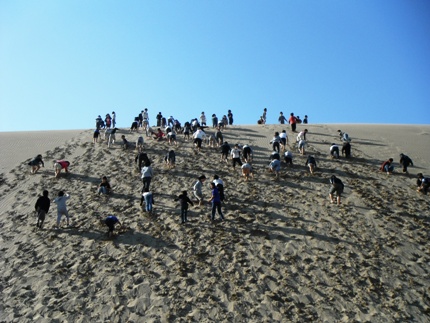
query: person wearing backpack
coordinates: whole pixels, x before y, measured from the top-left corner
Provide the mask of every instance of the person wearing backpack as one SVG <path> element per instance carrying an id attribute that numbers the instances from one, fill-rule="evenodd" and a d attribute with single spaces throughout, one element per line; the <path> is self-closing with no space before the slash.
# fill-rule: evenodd
<path id="1" fill-rule="evenodd" d="M 344 185 L 341 180 L 334 175 L 332 175 L 330 179 L 331 188 L 329 193 L 330 201 L 332 204 L 335 203 L 334 197 L 334 193 L 336 193 L 337 200 L 337 204 L 340 205 L 341 203 L 341 193 L 342 195 L 344 189 Z"/>

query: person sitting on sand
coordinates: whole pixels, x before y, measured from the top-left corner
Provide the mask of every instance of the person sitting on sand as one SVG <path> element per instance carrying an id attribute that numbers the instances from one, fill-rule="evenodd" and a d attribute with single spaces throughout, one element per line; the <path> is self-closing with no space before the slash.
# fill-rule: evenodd
<path id="1" fill-rule="evenodd" d="M 388 160 L 383 162 L 380 168 L 380 172 L 381 171 L 388 173 L 386 174 L 389 175 L 393 174 L 394 168 L 393 162 L 393 158 L 389 158 Z"/>
<path id="2" fill-rule="evenodd" d="M 334 143 L 332 143 L 330 147 L 330 154 L 332 158 L 334 158 L 338 159 L 339 157 L 339 146 Z"/>
<path id="3" fill-rule="evenodd" d="M 351 155 L 351 144 L 348 142 L 344 142 L 342 146 L 342 155 L 346 156 L 345 157 L 345 158 L 349 158 Z"/>
<path id="4" fill-rule="evenodd" d="M 287 165 L 290 164 L 288 165 L 293 165 L 293 156 L 292 152 L 288 151 L 287 150 L 284 154 L 284 160 Z"/>
<path id="5" fill-rule="evenodd" d="M 44 167 L 44 163 L 41 154 L 39 154 L 28 163 L 29 166 L 31 166 L 31 173 L 35 174 L 40 168 L 40 167 Z"/>
<path id="6" fill-rule="evenodd" d="M 114 234 L 115 225 L 118 224 L 121 226 L 122 226 L 121 222 L 119 220 L 116 216 L 112 215 L 110 215 L 104 220 L 104 224 L 108 227 L 108 234 L 107 232 L 108 237 L 112 237 Z"/>
<path id="7" fill-rule="evenodd" d="M 220 218 L 223 222 L 224 218 L 221 208 L 221 200 L 218 188 L 216 186 L 214 182 L 210 183 L 211 189 L 211 199 L 208 201 L 212 203 L 211 216 L 211 220 L 214 221 L 216 212 L 217 211 L 220 217 Z"/>
<path id="8" fill-rule="evenodd" d="M 154 141 L 155 140 L 162 140 L 165 135 L 163 131 L 162 132 L 161 128 L 158 128 L 157 131 L 152 133 Z"/>
<path id="9" fill-rule="evenodd" d="M 308 166 L 311 174 L 314 174 L 314 171 L 317 166 L 317 164 L 315 158 L 313 156 L 309 155 L 306 161 L 306 164 L 304 165 Z"/>
<path id="10" fill-rule="evenodd" d="M 44 223 L 45 217 L 49 210 L 50 206 L 50 200 L 48 197 L 49 193 L 47 190 L 43 190 L 43 195 L 38 198 L 35 205 L 35 209 L 37 213 L 38 218 L 36 226 L 40 229 L 42 229 Z"/>
<path id="11" fill-rule="evenodd" d="M 99 185 L 98 190 L 98 194 L 110 194 L 111 190 L 111 187 L 108 181 L 106 176 L 104 176 L 102 177 L 102 181 Z"/>
<path id="12" fill-rule="evenodd" d="M 403 166 L 403 172 L 407 174 L 408 174 L 408 170 L 406 169 L 410 166 L 408 165 L 414 166 L 412 161 L 408 156 L 401 153 L 400 155 L 400 159 L 399 163 Z"/>
<path id="13" fill-rule="evenodd" d="M 121 138 L 122 139 L 121 143 L 121 147 L 122 149 L 126 150 L 128 149 L 130 145 L 128 141 L 125 136 L 126 135 L 122 135 Z"/>
<path id="14" fill-rule="evenodd" d="M 417 176 L 418 176 L 417 183 L 418 189 L 417 187 L 417 192 L 421 192 L 427 195 L 430 185 L 430 178 L 428 177 L 423 177 L 425 176 L 421 173 L 418 173 Z"/>
<path id="15" fill-rule="evenodd" d="M 179 201 L 181 206 L 181 222 L 182 224 L 187 222 L 188 221 L 187 217 L 188 211 L 188 204 L 192 204 L 190 205 L 194 206 L 194 204 L 189 198 L 187 195 L 187 191 L 183 191 L 176 199 L 175 197 L 175 201 Z"/>
<path id="16" fill-rule="evenodd" d="M 332 204 L 335 203 L 334 197 L 334 193 L 336 193 L 337 199 L 337 204 L 340 205 L 341 203 L 341 193 L 342 195 L 344 189 L 344 185 L 341 180 L 334 175 L 332 175 L 330 179 L 331 189 L 330 187 L 329 197 Z"/>
<path id="17" fill-rule="evenodd" d="M 153 207 L 154 202 L 153 193 L 149 191 L 149 188 L 144 188 L 141 199 L 140 206 L 144 205 L 143 204 L 144 201 L 145 203 L 145 211 L 149 213 L 152 213 Z"/>
<path id="18" fill-rule="evenodd" d="M 70 162 L 65 160 L 54 160 L 53 164 L 55 173 L 54 177 L 58 178 L 60 174 L 62 169 L 64 169 L 66 173 L 69 173 L 68 168 L 70 166 Z"/>
<path id="19" fill-rule="evenodd" d="M 197 199 L 199 203 L 199 206 L 201 206 L 203 202 L 203 195 L 202 191 L 203 187 L 203 184 L 206 179 L 205 175 L 201 175 L 196 182 L 193 187 L 194 193 L 194 195 Z"/>
<path id="20" fill-rule="evenodd" d="M 54 199 L 54 203 L 58 204 L 57 205 L 57 229 L 59 229 L 62 216 L 65 215 L 67 220 L 67 226 L 69 226 L 69 219 L 70 217 L 67 208 L 66 203 L 70 196 L 69 194 L 65 194 L 63 191 L 59 191 L 57 198 Z"/>

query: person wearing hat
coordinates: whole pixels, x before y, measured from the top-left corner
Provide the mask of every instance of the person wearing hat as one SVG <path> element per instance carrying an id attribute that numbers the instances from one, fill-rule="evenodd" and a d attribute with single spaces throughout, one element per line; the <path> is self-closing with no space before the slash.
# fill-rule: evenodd
<path id="1" fill-rule="evenodd" d="M 194 193 L 194 195 L 197 199 L 199 203 L 199 206 L 201 206 L 203 202 L 203 195 L 202 191 L 203 187 L 203 184 L 206 179 L 205 175 L 201 175 L 198 179 L 198 180 L 193 187 Z"/>

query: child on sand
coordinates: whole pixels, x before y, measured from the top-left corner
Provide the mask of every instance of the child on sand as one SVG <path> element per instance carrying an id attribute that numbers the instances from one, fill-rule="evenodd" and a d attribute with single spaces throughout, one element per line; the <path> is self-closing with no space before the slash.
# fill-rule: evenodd
<path id="1" fill-rule="evenodd" d="M 98 194 L 109 194 L 111 190 L 111 187 L 108 181 L 106 176 L 104 176 L 102 177 L 102 181 L 99 185 L 98 190 Z"/>
<path id="2" fill-rule="evenodd" d="M 216 211 L 217 211 L 220 217 L 221 221 L 225 220 L 221 209 L 221 201 L 219 191 L 216 186 L 214 182 L 210 183 L 211 189 L 211 199 L 208 201 L 212 203 L 211 218 L 211 220 L 214 221 L 215 219 L 215 215 Z"/>
<path id="3" fill-rule="evenodd" d="M 342 146 L 342 155 L 346 156 L 345 157 L 345 158 L 349 158 L 351 155 L 351 144 L 348 142 L 344 142 Z"/>
<path id="4" fill-rule="evenodd" d="M 244 176 L 246 181 L 248 181 L 250 176 L 253 178 L 254 178 L 253 174 L 253 170 L 251 164 L 249 163 L 244 163 L 241 167 L 242 171 L 242 175 Z"/>
<path id="5" fill-rule="evenodd" d="M 393 158 L 389 158 L 387 161 L 383 162 L 380 168 L 380 172 L 381 171 L 388 173 L 386 174 L 389 175 L 393 174 L 394 168 L 393 162 Z"/>
<path id="6" fill-rule="evenodd" d="M 100 135 L 100 132 L 98 128 L 96 129 L 95 130 L 93 134 L 93 142 L 94 144 L 98 142 L 98 139 Z"/>
<path id="7" fill-rule="evenodd" d="M 406 169 L 410 166 L 408 165 L 414 166 L 412 161 L 408 156 L 401 153 L 400 155 L 400 159 L 399 163 L 403 166 L 403 172 L 407 174 L 408 174 L 408 170 Z"/>
<path id="8" fill-rule="evenodd" d="M 249 145 L 245 144 L 243 147 L 243 158 L 246 163 L 250 163 L 252 161 L 253 157 L 253 151 Z"/>
<path id="9" fill-rule="evenodd" d="M 305 148 L 307 144 L 308 143 L 304 140 L 300 140 L 298 143 L 298 151 L 302 154 L 300 155 L 305 155 Z"/>
<path id="10" fill-rule="evenodd" d="M 149 188 L 144 188 L 144 190 L 142 194 L 140 205 L 141 206 L 142 206 L 144 201 L 145 203 L 145 211 L 149 213 L 152 213 L 152 207 L 154 203 L 153 193 L 149 191 Z"/>
<path id="11" fill-rule="evenodd" d="M 48 213 L 50 206 L 50 200 L 48 197 L 49 192 L 47 190 L 43 190 L 43 195 L 38 198 L 35 205 L 35 209 L 37 213 L 38 218 L 37 223 L 37 227 L 41 229 L 42 229 L 46 214 Z"/>
<path id="12" fill-rule="evenodd" d="M 54 199 L 54 203 L 58 204 L 57 205 L 57 229 L 59 229 L 62 216 L 65 215 L 67 220 L 67 226 L 69 226 L 69 216 L 67 208 L 66 203 L 70 196 L 69 194 L 65 194 L 62 190 L 58 194 L 57 198 Z"/>
<path id="13" fill-rule="evenodd" d="M 139 136 L 136 141 L 136 148 L 139 152 L 143 151 L 144 139 L 142 136 Z"/>
<path id="14" fill-rule="evenodd" d="M 287 150 L 284 154 L 284 160 L 287 165 L 290 164 L 288 165 L 293 165 L 292 160 L 293 160 L 293 156 L 292 152 L 288 151 Z"/>
<path id="15" fill-rule="evenodd" d="M 112 237 L 114 233 L 115 224 L 117 224 L 117 223 L 121 226 L 122 226 L 121 222 L 119 220 L 116 216 L 110 215 L 104 220 L 105 225 L 108 226 L 108 234 L 107 232 L 108 237 Z"/>
<path id="16" fill-rule="evenodd" d="M 280 140 L 280 144 L 283 151 L 286 149 L 286 145 L 288 144 L 288 137 L 286 131 L 287 130 L 282 130 L 282 131 L 279 135 Z"/>
<path id="17" fill-rule="evenodd" d="M 344 185 L 341 180 L 334 175 L 332 175 L 330 179 L 331 189 L 330 187 L 329 197 L 332 204 L 335 203 L 334 197 L 334 193 L 336 193 L 337 199 L 337 204 L 340 205 L 341 203 L 341 195 L 344 189 Z"/>
<path id="18" fill-rule="evenodd" d="M 202 188 L 203 190 L 203 183 L 206 179 L 205 175 L 201 175 L 198 179 L 198 181 L 194 184 L 193 188 L 194 192 L 194 195 L 197 199 L 200 207 L 202 205 L 203 197 Z"/>
<path id="19" fill-rule="evenodd" d="M 273 139 L 270 142 L 271 145 L 272 143 L 273 150 L 278 152 L 279 154 L 280 150 L 280 145 L 281 139 L 279 135 L 279 132 L 275 132 Z"/>
<path id="20" fill-rule="evenodd" d="M 221 161 L 225 161 L 227 164 L 228 160 L 228 156 L 231 150 L 230 146 L 227 141 L 223 143 L 221 147 Z"/>
<path id="21" fill-rule="evenodd" d="M 164 159 L 165 162 L 169 168 L 173 168 L 175 167 L 175 163 L 176 157 L 175 152 L 172 150 L 170 150 L 166 155 Z"/>
<path id="22" fill-rule="evenodd" d="M 70 166 L 70 162 L 65 160 L 55 160 L 53 163 L 55 174 L 54 176 L 57 178 L 58 178 L 60 174 L 62 169 L 64 169 L 66 173 L 69 173 L 68 168 Z"/>
<path id="23" fill-rule="evenodd" d="M 417 187 L 417 192 L 421 192 L 427 195 L 430 185 L 430 178 L 428 177 L 423 177 L 425 176 L 421 173 L 418 173 L 417 176 L 418 176 L 417 183 L 418 189 Z"/>
<path id="24" fill-rule="evenodd" d="M 179 201 L 181 206 L 181 223 L 183 223 L 187 222 L 188 204 L 192 204 L 190 205 L 194 206 L 194 204 L 189 198 L 187 195 L 187 191 L 183 191 L 175 200 L 175 201 Z"/>
<path id="25" fill-rule="evenodd" d="M 281 164 L 279 160 L 277 159 L 273 159 L 269 165 L 269 171 L 275 173 L 275 178 L 278 179 L 279 177 L 280 168 Z"/>
<path id="26" fill-rule="evenodd" d="M 317 165 L 316 161 L 314 157 L 310 155 L 310 157 L 309 155 L 306 161 L 306 164 L 304 165 L 308 166 L 311 174 L 314 174 L 314 171 L 317 166 Z"/>
<path id="27" fill-rule="evenodd" d="M 42 159 L 42 155 L 40 154 L 39 154 L 28 163 L 29 166 L 31 166 L 31 173 L 34 174 L 41 168 L 39 167 L 44 167 L 44 163 Z"/>
<path id="28" fill-rule="evenodd" d="M 330 154 L 332 158 L 338 159 L 339 157 L 339 146 L 334 143 L 332 143 L 330 147 Z"/>
<path id="29" fill-rule="evenodd" d="M 237 144 L 233 147 L 235 148 L 231 150 L 232 162 L 233 169 L 235 169 L 237 163 L 238 164 L 240 165 L 238 166 L 242 166 L 241 155 L 241 151 L 239 148 L 238 144 Z"/>
<path id="30" fill-rule="evenodd" d="M 129 143 L 125 136 L 126 135 L 122 135 L 121 137 L 122 141 L 121 144 L 121 148 L 125 150 L 129 148 Z"/>

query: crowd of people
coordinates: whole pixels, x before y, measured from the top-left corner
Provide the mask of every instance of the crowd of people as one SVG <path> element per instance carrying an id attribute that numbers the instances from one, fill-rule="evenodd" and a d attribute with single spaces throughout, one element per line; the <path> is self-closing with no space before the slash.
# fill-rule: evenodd
<path id="1" fill-rule="evenodd" d="M 155 141 L 166 141 L 171 148 L 177 146 L 178 134 L 183 135 L 184 142 L 191 140 L 196 153 L 201 152 L 203 145 L 219 150 L 221 162 L 226 163 L 230 160 L 232 169 L 240 168 L 242 175 L 246 182 L 254 177 L 253 161 L 254 155 L 252 147 L 247 143 L 230 145 L 224 138 L 223 133 L 228 127 L 233 125 L 233 114 L 230 109 L 220 120 L 214 113 L 211 117 L 212 124 L 208 127 L 206 116 L 204 112 L 198 117 L 187 121 L 183 124 L 172 116 L 165 118 L 160 111 L 156 116 L 156 131 L 150 126 L 148 109 L 144 109 L 135 118 L 129 131 L 142 132 L 133 145 L 122 134 L 120 144 L 123 149 L 134 147 L 137 153 L 135 160 L 142 184 L 140 203 L 144 212 L 153 213 L 154 193 L 151 189 L 151 183 L 154 173 L 151 160 L 145 150 L 145 141 L 143 134 Z M 296 136 L 295 141 L 290 140 L 285 129 L 275 133 L 269 143 L 272 149 L 267 170 L 274 175 L 276 180 L 280 180 L 280 172 L 284 162 L 286 167 L 292 167 L 295 149 L 300 155 L 307 155 L 305 166 L 309 168 L 309 172 L 312 176 L 317 168 L 317 161 L 315 156 L 306 153 L 308 129 L 304 129 L 298 132 L 296 125 L 302 123 L 307 125 L 308 119 L 306 115 L 303 121 L 292 112 L 288 120 L 281 111 L 278 121 L 281 125 L 289 123 L 291 127 L 291 132 Z M 207 178 L 202 174 L 196 180 L 193 186 L 193 192 L 194 202 L 189 196 L 186 190 L 174 198 L 179 202 L 181 215 L 180 222 L 184 225 L 188 220 L 188 206 L 203 206 L 206 202 L 211 204 L 210 218 L 213 222 L 218 212 L 220 222 L 225 220 L 222 209 L 225 202 L 224 183 L 215 173 L 210 184 L 210 197 L 206 199 L 203 192 L 204 184 Z M 116 115 L 114 111 L 103 120 L 99 115 L 96 119 L 96 127 L 93 137 L 94 144 L 98 143 L 101 136 L 106 142 L 108 147 L 112 147 L 115 143 L 115 133 L 121 129 L 116 128 Z M 329 145 L 327 154 L 334 159 L 351 158 L 351 137 L 346 133 L 338 129 L 340 145 L 334 142 Z M 45 219 L 50 207 L 49 191 L 44 190 L 43 195 L 39 197 L 35 205 L 38 216 L 37 227 L 42 229 Z M 66 204 L 71 195 L 60 191 L 54 201 L 57 205 L 57 228 L 60 228 L 61 219 L 64 215 L 68 226 L 70 217 Z M 330 179 L 329 199 L 331 203 L 341 204 L 341 197 L 344 189 L 344 185 L 341 179 L 333 175 Z M 59 178 L 62 170 L 69 174 L 70 162 L 63 159 L 55 159 L 53 163 L 54 167 L 54 177 Z M 96 192 L 101 195 L 110 195 L 113 191 L 107 176 L 103 176 Z M 430 179 L 419 173 L 417 181 L 417 191 L 427 194 L 430 184 Z M 109 215 L 101 221 L 109 228 L 108 235 L 112 236 L 116 224 L 122 225 L 118 218 L 113 215 Z M 42 155 L 38 155 L 29 162 L 32 174 L 37 173 L 40 168 L 45 166 Z M 174 168 L 176 164 L 176 150 L 170 149 L 165 154 L 164 161 L 168 168 Z M 408 167 L 414 165 L 410 157 L 400 153 L 400 163 L 404 173 L 408 174 Z M 394 165 L 393 158 L 388 158 L 381 166 L 380 170 L 390 175 L 394 173 Z M 265 125 L 268 109 L 264 109 L 263 114 L 258 122 Z M 103 130 L 105 135 L 100 135 Z"/>

